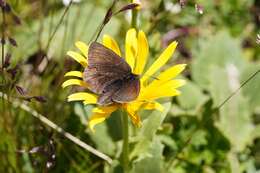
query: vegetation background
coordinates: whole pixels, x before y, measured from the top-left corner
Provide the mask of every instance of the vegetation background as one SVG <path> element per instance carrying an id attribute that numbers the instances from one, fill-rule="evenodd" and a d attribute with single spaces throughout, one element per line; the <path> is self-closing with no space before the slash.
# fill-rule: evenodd
<path id="1" fill-rule="evenodd" d="M 169 64 L 187 63 L 188 67 L 183 76 L 188 82 L 182 89 L 182 95 L 172 100 L 161 100 L 166 108 L 164 112 L 141 112 L 144 126 L 140 129 L 132 129 L 131 148 L 131 172 L 140 173 L 201 173 L 237 173 L 242 172 L 251 173 L 260 172 L 260 74 L 258 74 L 234 96 L 220 108 L 219 105 L 251 75 L 260 69 L 260 40 L 257 36 L 260 32 L 260 0 L 152 0 L 141 0 L 142 8 L 139 12 L 139 28 L 145 31 L 149 41 L 151 62 L 171 41 L 175 40 L 179 42 L 177 51 Z M 66 51 L 75 49 L 74 42 L 80 40 L 88 43 L 91 37 L 98 27 L 111 3 L 107 0 L 81 0 L 71 4 L 64 0 L 8 0 L 9 7 L 2 8 L 0 20 L 2 44 L 0 54 L 5 60 L 1 75 L 0 140 L 0 173 L 41 172 L 79 172 L 96 173 L 101 172 L 110 173 L 122 172 L 119 162 L 120 158 L 122 138 L 119 115 L 115 113 L 104 123 L 97 126 L 96 133 L 92 133 L 86 126 L 90 113 L 91 106 L 84 106 L 80 103 L 66 103 L 66 96 L 76 88 L 63 90 L 60 86 L 64 80 L 63 73 L 79 67 L 66 55 Z M 36 111 L 40 113 L 66 131 L 111 157 L 113 161 L 112 165 L 82 148 L 77 145 L 33 116 Z M 125 32 L 130 28 L 130 14 L 128 12 L 113 17 L 103 32 L 111 35 L 118 40 L 123 49 Z M 128 3 L 128 1 L 120 0 L 116 6 L 118 8 Z M 20 103 L 29 106 L 22 108 Z"/>

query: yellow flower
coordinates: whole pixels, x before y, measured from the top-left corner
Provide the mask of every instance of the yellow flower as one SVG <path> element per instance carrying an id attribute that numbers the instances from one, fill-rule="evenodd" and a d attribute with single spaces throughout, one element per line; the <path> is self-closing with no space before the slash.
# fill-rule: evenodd
<path id="1" fill-rule="evenodd" d="M 141 87 L 139 95 L 137 99 L 131 102 L 122 104 L 115 103 L 107 106 L 96 106 L 92 111 L 93 113 L 89 121 L 89 128 L 93 131 L 95 125 L 102 122 L 109 117 L 111 113 L 121 108 L 127 112 L 134 125 L 139 126 L 141 125 L 141 121 L 138 112 L 141 109 L 150 110 L 155 109 L 161 111 L 163 110 L 163 106 L 155 100 L 156 99 L 175 96 L 181 93 L 176 89 L 185 84 L 185 81 L 180 79 L 174 79 L 177 75 L 183 71 L 186 65 L 182 64 L 176 65 L 171 67 L 159 74 L 155 74 L 161 67 L 165 65 L 172 56 L 178 43 L 173 41 L 162 53 L 148 69 L 145 73 L 144 71 L 148 58 L 149 49 L 146 37 L 142 30 L 137 33 L 135 29 L 129 29 L 126 35 L 125 46 L 125 57 L 126 61 L 130 66 L 133 73 L 141 76 L 140 83 L 141 81 Z M 75 43 L 76 47 L 80 50 L 80 53 L 72 51 L 69 51 L 67 54 L 84 67 L 81 71 L 71 71 L 66 73 L 64 77 L 74 77 L 65 81 L 62 85 L 63 89 L 68 86 L 75 85 L 86 87 L 87 92 L 78 92 L 68 96 L 68 101 L 81 101 L 85 104 L 96 104 L 98 96 L 88 90 L 88 84 L 83 81 L 83 73 L 84 69 L 88 64 L 87 55 L 88 57 L 88 46 L 84 43 L 79 41 Z M 112 50 L 120 56 L 122 55 L 117 42 L 108 35 L 103 35 L 103 45 L 104 45 Z M 157 78 L 153 80 L 148 80 L 153 74 Z"/>

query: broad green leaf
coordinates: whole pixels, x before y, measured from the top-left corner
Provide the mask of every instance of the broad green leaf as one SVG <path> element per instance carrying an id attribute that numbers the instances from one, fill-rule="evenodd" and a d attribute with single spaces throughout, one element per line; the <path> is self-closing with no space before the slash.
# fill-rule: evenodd
<path id="1" fill-rule="evenodd" d="M 164 148 L 160 141 L 155 139 L 151 144 L 148 150 L 148 151 L 150 155 L 143 158 L 137 159 L 139 160 L 134 161 L 133 166 L 133 170 L 130 172 L 135 173 L 161 173 L 162 171 L 162 163 L 163 159 L 162 155 L 163 149 Z"/>
<path id="2" fill-rule="evenodd" d="M 238 159 L 236 155 L 237 154 L 233 152 L 229 152 L 228 156 L 228 160 L 230 164 L 231 169 L 231 173 L 242 173 L 242 171 L 240 169 L 240 164 Z"/>
<path id="3" fill-rule="evenodd" d="M 137 138 L 139 139 L 138 143 L 136 143 L 133 150 L 130 154 L 130 158 L 132 159 L 137 156 L 140 158 L 147 156 L 150 153 L 147 153 L 155 134 L 157 130 L 161 125 L 167 114 L 170 108 L 171 104 L 172 103 L 170 103 L 163 104 L 164 108 L 163 112 L 156 111 L 156 110 L 151 113 L 148 117 L 148 118 L 143 121 L 143 125 L 141 129 Z"/>
<path id="4" fill-rule="evenodd" d="M 245 96 L 249 101 L 249 105 L 250 109 L 257 113 L 260 113 L 260 82 L 259 84 L 260 78 L 260 71 L 254 78 L 245 85 L 242 89 L 243 93 Z M 260 64 L 254 63 L 256 64 L 249 64 L 245 69 L 241 75 L 241 82 L 242 82 L 246 81 L 249 77 L 259 70 L 260 70 Z"/>
<path id="5" fill-rule="evenodd" d="M 178 149 L 177 145 L 175 141 L 171 136 L 167 135 L 158 135 L 157 138 L 164 144 L 169 147 L 173 150 L 177 150 Z"/>
<path id="6" fill-rule="evenodd" d="M 115 142 L 111 136 L 109 132 L 109 128 L 107 123 L 105 122 L 96 125 L 95 127 L 95 132 L 90 131 L 86 125 L 86 132 L 90 135 L 90 137 L 96 145 L 96 148 L 102 152 L 103 152 L 109 155 L 114 155 L 116 151 L 116 146 Z M 81 105 L 81 103 L 76 103 L 74 109 L 74 110 L 77 116 L 78 115 L 83 125 L 85 125 L 87 124 L 87 120 L 89 119 L 92 114 L 92 110 L 93 106 L 89 105 L 85 106 Z"/>
<path id="7" fill-rule="evenodd" d="M 109 134 L 109 129 L 106 123 L 105 122 L 100 124 L 95 127 L 95 133 L 91 132 L 89 132 L 89 134 L 91 138 L 94 142 L 96 144 L 96 148 L 102 152 L 112 156 L 113 155 L 115 154 L 116 150 L 116 146 L 115 142 L 114 142 Z"/>
<path id="8" fill-rule="evenodd" d="M 74 111 L 77 116 L 79 116 L 80 119 L 82 124 L 85 125 L 86 125 L 86 124 L 88 120 L 88 114 L 92 111 L 90 111 L 92 107 L 93 106 L 85 106 L 81 103 L 77 103 L 79 102 L 75 103 L 74 107 Z"/>
<path id="9" fill-rule="evenodd" d="M 140 136 L 141 136 L 150 140 L 153 138 L 157 130 L 161 125 L 167 114 L 170 108 L 171 104 L 172 103 L 167 103 L 163 104 L 164 109 L 163 112 L 158 112 L 160 111 L 155 110 L 150 114 L 148 118 L 143 121 L 143 125 L 140 132 Z"/>
<path id="10" fill-rule="evenodd" d="M 248 105 L 248 101 L 245 98 L 241 93 L 237 93 L 233 97 L 220 108 L 219 112 L 220 112 L 219 119 L 216 123 L 217 126 L 230 141 L 234 151 L 242 151 L 245 147 L 250 141 L 250 136 L 254 127 L 252 123 L 250 110 Z M 212 95 L 215 106 L 220 105 L 231 93 L 235 91 L 236 87 L 240 85 L 239 80 L 239 76 L 233 74 L 235 69 L 231 66 L 227 66 L 227 69 L 216 68 L 212 69 L 210 76 L 211 78 L 211 82 L 210 91 Z M 222 81 L 220 86 L 219 81 Z"/>
<path id="11" fill-rule="evenodd" d="M 214 36 L 212 36 L 204 40 L 199 40 L 201 41 L 199 47 L 194 50 L 194 60 L 192 63 L 192 75 L 194 79 L 198 84 L 199 85 L 205 89 L 209 89 L 208 88 L 210 84 L 210 74 L 212 69 L 216 66 L 220 68 L 224 68 L 229 64 L 233 64 L 240 70 L 243 68 L 245 61 L 243 60 L 242 53 L 239 40 L 232 38 L 227 32 L 223 31 L 218 33 Z"/>
<path id="12" fill-rule="evenodd" d="M 192 116 L 196 116 L 199 114 L 194 110 L 187 110 L 176 104 L 172 104 L 172 108 L 171 108 L 169 113 L 171 114 L 168 114 L 175 117 L 180 116 L 185 116 L 183 115 L 187 116 L 185 115 Z"/>
<path id="13" fill-rule="evenodd" d="M 177 99 L 179 102 L 180 106 L 184 109 L 188 111 L 189 110 L 196 110 L 196 111 L 206 102 L 207 98 L 202 92 L 202 90 L 199 86 L 194 83 L 190 81 L 186 80 L 188 82 L 182 87 L 181 87 L 180 91 L 182 92 L 180 96 L 177 97 Z"/>

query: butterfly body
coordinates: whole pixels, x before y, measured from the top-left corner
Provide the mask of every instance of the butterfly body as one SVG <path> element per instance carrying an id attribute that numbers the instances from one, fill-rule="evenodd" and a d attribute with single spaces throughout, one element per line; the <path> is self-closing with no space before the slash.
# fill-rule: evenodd
<path id="1" fill-rule="evenodd" d="M 114 103 L 124 103 L 129 102 L 134 100 L 138 97 L 140 90 L 140 84 L 139 75 L 132 74 L 130 66 L 126 63 L 124 59 L 119 56 L 111 50 L 99 43 L 94 42 L 89 46 L 88 61 L 88 65 L 84 71 L 83 79 L 88 85 L 90 90 L 95 93 L 99 95 L 98 102 L 99 105 L 108 105 Z"/>

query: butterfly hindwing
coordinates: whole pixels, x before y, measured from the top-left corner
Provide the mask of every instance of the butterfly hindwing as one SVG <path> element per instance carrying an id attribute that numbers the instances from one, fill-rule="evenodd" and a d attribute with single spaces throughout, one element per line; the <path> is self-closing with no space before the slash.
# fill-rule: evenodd
<path id="1" fill-rule="evenodd" d="M 132 75 L 125 79 L 124 79 L 120 88 L 120 89 L 113 94 L 112 99 L 114 102 L 123 103 L 129 102 L 136 99 L 138 97 L 140 90 L 140 81 L 138 76 L 136 75 L 130 74 Z"/>

